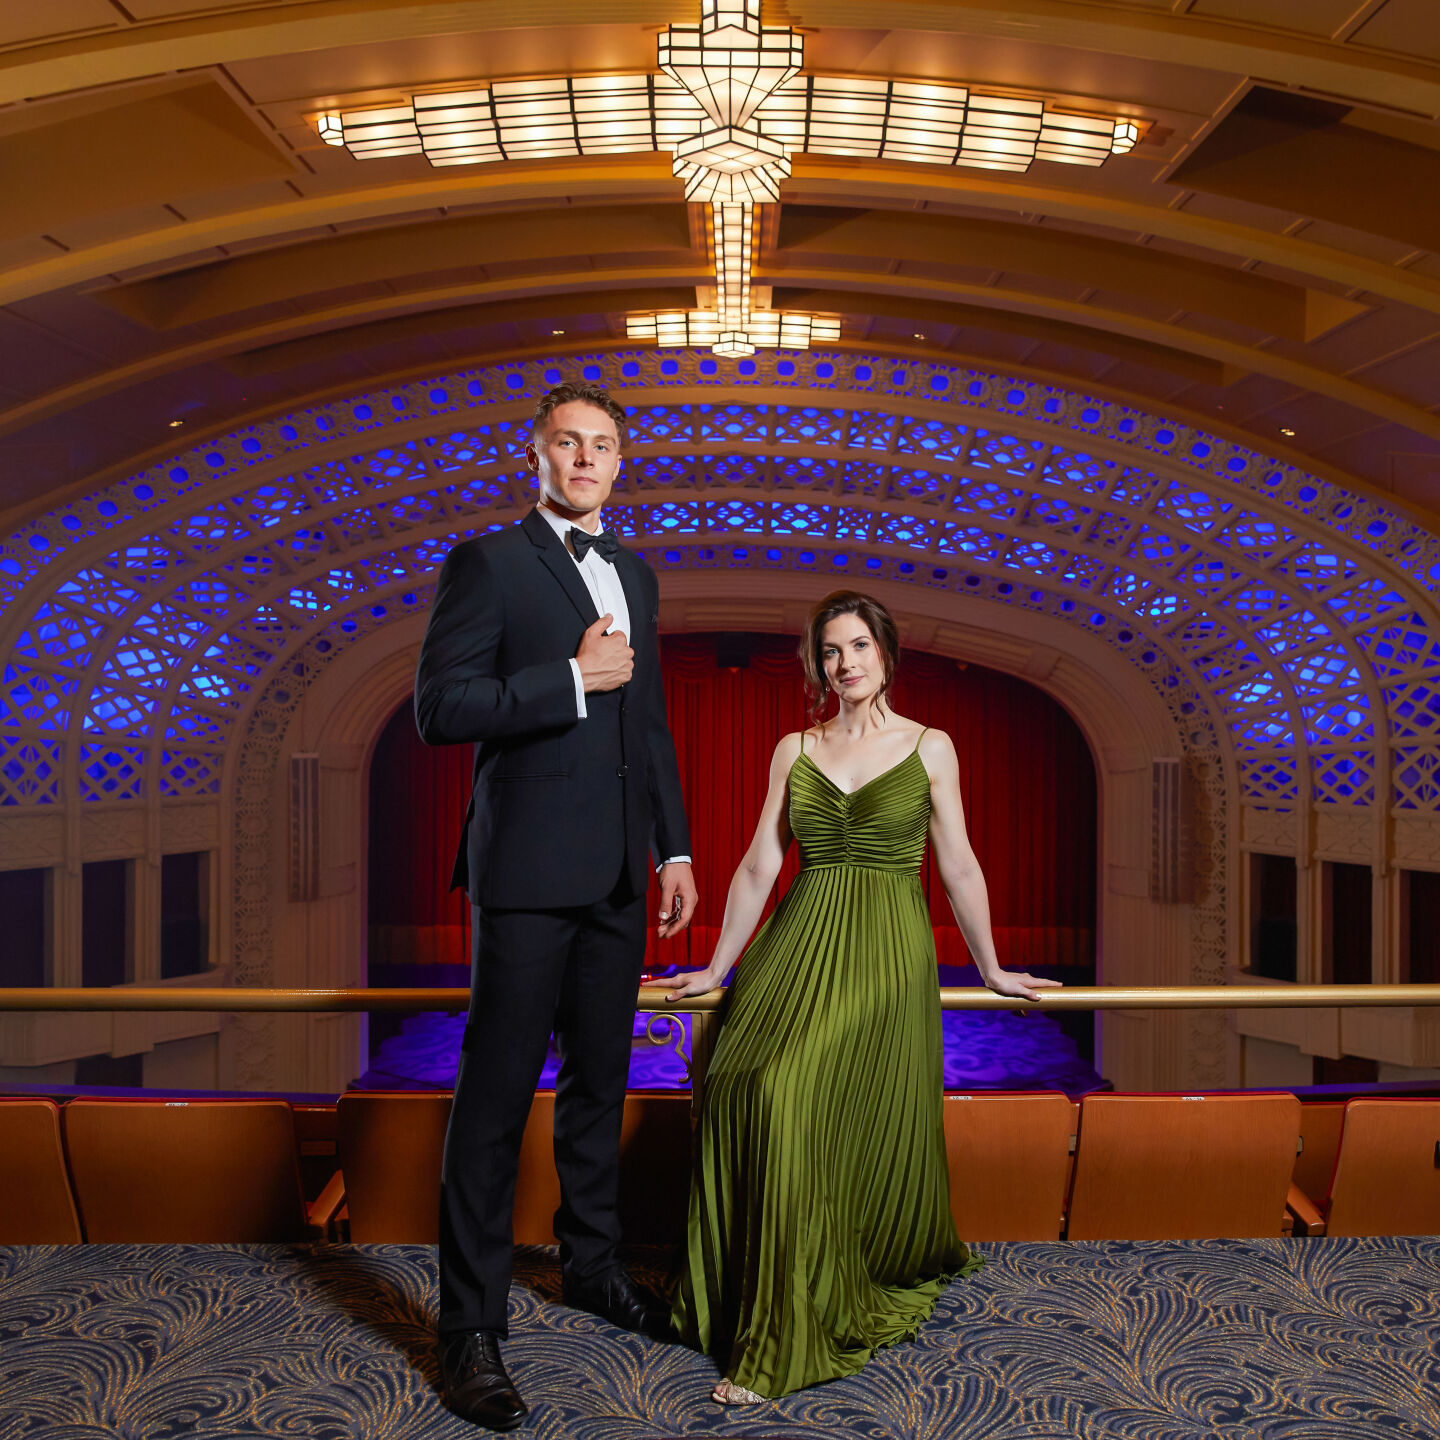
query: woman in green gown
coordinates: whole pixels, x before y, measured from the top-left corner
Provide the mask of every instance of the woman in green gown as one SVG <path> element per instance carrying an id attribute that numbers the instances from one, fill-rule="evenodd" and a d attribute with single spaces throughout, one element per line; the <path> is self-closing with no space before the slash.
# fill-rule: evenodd
<path id="1" fill-rule="evenodd" d="M 720 937 L 708 968 L 657 982 L 678 998 L 716 989 L 742 953 L 794 838 L 801 848 L 802 870 L 749 948 L 728 996 L 723 1025 L 707 1076 L 675 1321 L 683 1340 L 715 1356 L 724 1376 L 712 1395 L 721 1403 L 753 1403 L 856 1372 L 881 1347 L 914 1335 L 949 1280 L 979 1267 L 956 1233 L 950 1210 L 942 1115 L 942 1054 L 934 940 L 919 874 L 928 833 L 949 901 L 984 982 L 997 993 L 1030 999 L 1052 981 L 1002 971 L 995 957 L 984 880 L 966 836 L 956 753 L 949 737 L 893 713 L 886 702 L 899 650 L 895 625 L 881 604 L 856 592 L 836 592 L 814 608 L 800 653 L 817 716 L 827 692 L 839 698 L 838 714 L 802 733 L 784 736 L 773 754 L 769 790 L 753 840 L 731 883 Z"/>

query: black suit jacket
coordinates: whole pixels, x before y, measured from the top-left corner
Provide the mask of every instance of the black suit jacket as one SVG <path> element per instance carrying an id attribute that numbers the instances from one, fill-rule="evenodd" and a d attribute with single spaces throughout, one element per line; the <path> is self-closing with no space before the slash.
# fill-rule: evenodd
<path id="1" fill-rule="evenodd" d="M 689 853 L 690 844 L 673 741 L 667 723 L 658 654 L 658 583 L 646 563 L 622 545 L 616 563 L 630 613 L 635 672 L 622 690 L 586 694 L 587 718 L 577 719 L 572 659 L 598 613 L 568 551 L 544 517 L 533 510 L 517 525 L 462 542 L 451 550 L 441 569 L 418 664 L 415 699 L 418 729 L 427 745 L 472 742 L 476 745 L 473 793 L 451 881 L 482 906 L 546 909 L 592 904 L 608 895 L 623 872 L 643 895 L 650 860 Z"/>

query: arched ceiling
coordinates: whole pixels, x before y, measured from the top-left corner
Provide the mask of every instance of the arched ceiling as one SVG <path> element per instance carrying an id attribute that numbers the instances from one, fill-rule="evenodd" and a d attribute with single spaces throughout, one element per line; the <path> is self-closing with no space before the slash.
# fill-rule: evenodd
<path id="1" fill-rule="evenodd" d="M 471 80 L 654 70 L 656 32 L 697 18 L 698 4 L 634 0 L 556 0 L 543 14 L 509 0 L 11 0 L 0 14 L 0 517 L 5 528 L 192 439 L 317 398 L 496 358 L 623 348 L 626 311 L 691 306 L 710 274 L 703 228 L 662 153 L 433 168 L 422 155 L 362 161 L 320 142 L 316 114 L 383 104 Z M 1190 420 L 1433 517 L 1440 511 L 1440 11 L 1431 0 L 916 0 L 879 7 L 842 0 L 765 0 L 763 20 L 801 29 L 812 73 L 954 81 L 1141 121 L 1143 142 L 1095 169 L 1037 161 L 1025 174 L 797 154 L 779 205 L 763 211 L 755 273 L 777 307 L 840 313 L 843 350 L 918 356 L 1049 380 Z"/>

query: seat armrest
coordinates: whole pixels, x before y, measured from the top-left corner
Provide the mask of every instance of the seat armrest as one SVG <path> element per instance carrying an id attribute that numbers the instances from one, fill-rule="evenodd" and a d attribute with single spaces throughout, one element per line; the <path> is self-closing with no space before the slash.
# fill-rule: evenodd
<path id="1" fill-rule="evenodd" d="M 1286 1204 L 1287 1213 L 1293 1218 L 1293 1233 L 1297 1235 L 1320 1236 L 1325 1234 L 1325 1220 L 1319 1209 L 1297 1185 L 1290 1183 Z"/>
<path id="2" fill-rule="evenodd" d="M 345 1189 L 343 1171 L 336 1169 L 313 1204 L 308 1207 L 307 1228 L 310 1238 L 324 1241 L 334 1239 L 333 1233 L 338 1213 L 345 1202 Z"/>

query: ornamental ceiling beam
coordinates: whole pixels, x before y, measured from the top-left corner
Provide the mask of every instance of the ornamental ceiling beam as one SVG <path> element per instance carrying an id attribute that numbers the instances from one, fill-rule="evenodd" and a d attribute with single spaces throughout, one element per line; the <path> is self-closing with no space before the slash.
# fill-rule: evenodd
<path id="1" fill-rule="evenodd" d="M 884 28 L 1045 43 L 1157 62 L 1267 77 L 1284 85 L 1427 116 L 1440 116 L 1440 67 L 1410 57 L 1376 52 L 1283 30 L 1117 5 L 1100 0 L 969 0 L 962 6 L 943 0 L 887 0 Z M 527 0 L 317 0 L 285 10 L 253 0 L 220 13 L 132 25 L 72 39 L 56 40 L 0 56 L 0 105 L 199 67 L 329 49 L 335 45 L 383 44 L 474 31 L 535 30 L 536 10 Z M 637 56 L 651 39 L 639 27 L 661 28 L 678 17 L 674 0 L 552 0 L 543 17 L 556 30 L 598 25 L 637 27 Z M 871 0 L 788 0 L 785 17 L 795 26 L 875 32 L 877 12 Z"/>

